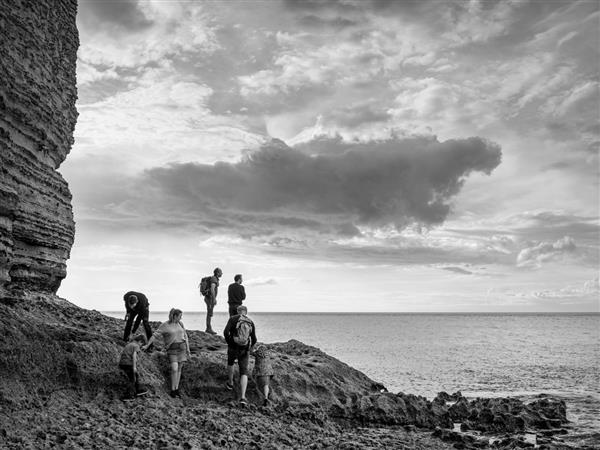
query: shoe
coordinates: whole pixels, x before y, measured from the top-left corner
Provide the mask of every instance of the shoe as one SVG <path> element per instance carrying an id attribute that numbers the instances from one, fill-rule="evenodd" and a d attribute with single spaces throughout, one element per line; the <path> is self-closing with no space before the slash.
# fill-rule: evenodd
<path id="1" fill-rule="evenodd" d="M 176 391 L 175 389 L 175 395 L 177 398 L 181 398 L 181 394 L 178 388 Z"/>
<path id="2" fill-rule="evenodd" d="M 244 407 L 248 406 L 248 403 L 246 399 L 244 398 L 242 398 L 239 400 L 240 406 Z"/>
<path id="3" fill-rule="evenodd" d="M 179 397 L 178 396 L 177 390 L 171 390 L 170 395 L 173 398 Z"/>
<path id="4" fill-rule="evenodd" d="M 146 389 L 142 389 L 139 391 L 135 393 L 136 397 L 138 397 L 148 394 L 148 390 Z"/>
<path id="5" fill-rule="evenodd" d="M 269 399 L 265 399 L 263 402 L 263 406 L 266 407 L 270 405 L 270 403 Z"/>
<path id="6" fill-rule="evenodd" d="M 234 386 L 228 382 L 225 383 L 225 388 L 230 391 L 233 390 Z"/>
<path id="7" fill-rule="evenodd" d="M 216 335 L 218 333 L 216 332 L 211 328 L 210 329 L 206 329 L 206 331 L 205 332 L 212 335 Z"/>

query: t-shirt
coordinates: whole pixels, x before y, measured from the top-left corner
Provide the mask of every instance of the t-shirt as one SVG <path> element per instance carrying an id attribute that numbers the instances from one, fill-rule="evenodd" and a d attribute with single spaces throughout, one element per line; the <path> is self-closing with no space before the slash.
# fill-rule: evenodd
<path id="1" fill-rule="evenodd" d="M 126 365 L 133 366 L 133 357 L 134 353 L 140 351 L 140 346 L 139 342 L 130 342 L 126 345 L 121 354 L 119 364 L 122 365 Z"/>
<path id="2" fill-rule="evenodd" d="M 161 324 L 154 334 L 155 339 L 160 335 L 164 341 L 165 349 L 168 349 L 171 344 L 177 342 L 182 342 L 187 341 L 187 335 L 184 327 L 182 322 L 171 323 L 167 321 Z"/>
<path id="3" fill-rule="evenodd" d="M 218 292 L 219 283 L 219 279 L 218 277 L 213 275 L 210 280 L 209 291 L 208 290 L 209 294 L 206 297 L 210 298 L 211 296 L 211 290 L 212 284 L 215 284 L 216 285 L 214 289 L 215 295 L 215 299 L 216 299 Z"/>
<path id="4" fill-rule="evenodd" d="M 234 282 L 234 283 L 230 284 L 228 288 L 228 303 L 231 305 L 241 305 L 243 301 L 246 297 L 245 290 L 244 286 L 238 283 Z"/>

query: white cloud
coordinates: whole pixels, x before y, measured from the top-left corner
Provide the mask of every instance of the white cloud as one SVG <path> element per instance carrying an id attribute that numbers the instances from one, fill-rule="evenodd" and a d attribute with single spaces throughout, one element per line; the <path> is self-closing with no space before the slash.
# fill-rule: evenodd
<path id="1" fill-rule="evenodd" d="M 553 243 L 545 242 L 541 242 L 522 250 L 517 257 L 517 266 L 519 267 L 540 268 L 544 263 L 562 259 L 575 253 L 577 248 L 573 239 L 568 236 L 566 236 L 561 239 Z"/>

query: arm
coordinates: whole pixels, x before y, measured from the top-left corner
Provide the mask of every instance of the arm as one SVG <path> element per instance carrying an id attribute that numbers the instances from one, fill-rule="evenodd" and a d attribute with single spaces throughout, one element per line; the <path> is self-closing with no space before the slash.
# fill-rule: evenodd
<path id="1" fill-rule="evenodd" d="M 246 295 L 244 286 L 240 284 L 241 300 L 245 300 L 246 299 Z"/>
<path id="2" fill-rule="evenodd" d="M 234 321 L 233 317 L 228 320 L 228 321 L 223 333 L 225 339 L 228 344 L 231 344 L 231 330 L 233 329 L 234 325 Z"/>
<path id="3" fill-rule="evenodd" d="M 211 297 L 215 304 L 216 304 L 216 283 L 211 283 L 210 292 L 211 290 Z"/>
<path id="4" fill-rule="evenodd" d="M 161 334 L 164 328 L 163 327 L 164 323 L 159 326 L 159 327 L 153 334 L 148 341 L 146 345 L 142 346 L 141 349 L 145 351 L 155 340 L 158 335 Z"/>
<path id="5" fill-rule="evenodd" d="M 133 370 L 134 373 L 137 373 L 137 350 L 133 352 L 132 360 Z"/>
<path id="6" fill-rule="evenodd" d="M 180 320 L 180 324 L 183 329 L 184 333 L 184 341 L 186 345 L 186 351 L 188 356 L 191 356 L 191 352 L 190 349 L 188 336 L 185 328 L 182 322 Z"/>
<path id="7" fill-rule="evenodd" d="M 251 340 L 251 349 L 256 344 L 257 340 L 255 329 L 256 328 L 254 324 L 255 323 L 252 323 Z"/>

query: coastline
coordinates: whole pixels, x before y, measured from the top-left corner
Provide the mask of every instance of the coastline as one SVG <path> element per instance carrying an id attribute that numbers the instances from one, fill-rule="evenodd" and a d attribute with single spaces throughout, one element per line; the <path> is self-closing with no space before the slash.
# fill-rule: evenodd
<path id="1" fill-rule="evenodd" d="M 516 444 L 527 446 L 526 435 L 537 429 L 537 442 L 549 448 L 570 448 L 568 444 L 556 442 L 553 437 L 568 432 L 563 401 L 541 396 L 528 405 L 514 399 L 480 399 L 470 402 L 459 394 L 441 394 L 432 401 L 408 394 L 393 394 L 360 372 L 315 348 L 296 341 L 268 345 L 278 356 L 277 376 L 273 386 L 274 408 L 252 407 L 241 412 L 231 393 L 222 389 L 225 378 L 225 345 L 222 338 L 191 331 L 192 360 L 186 363 L 182 380 L 183 400 L 172 400 L 164 389 L 169 368 L 161 351 L 156 351 L 141 358 L 141 376 L 151 392 L 147 398 L 124 402 L 119 398 L 126 381 L 115 365 L 121 346 L 122 321 L 80 308 L 60 298 L 38 294 L 21 301 L 2 299 L 0 306 L 3 331 L 8 338 L 2 343 L 2 374 L 0 442 L 6 448 L 63 446 L 73 448 L 86 448 L 95 442 L 99 447 L 112 446 L 171 448 L 248 448 L 421 448 L 481 448 L 513 448 Z M 256 406 L 254 385 L 249 384 L 249 401 Z M 462 431 L 453 431 L 454 423 L 463 423 Z"/>

